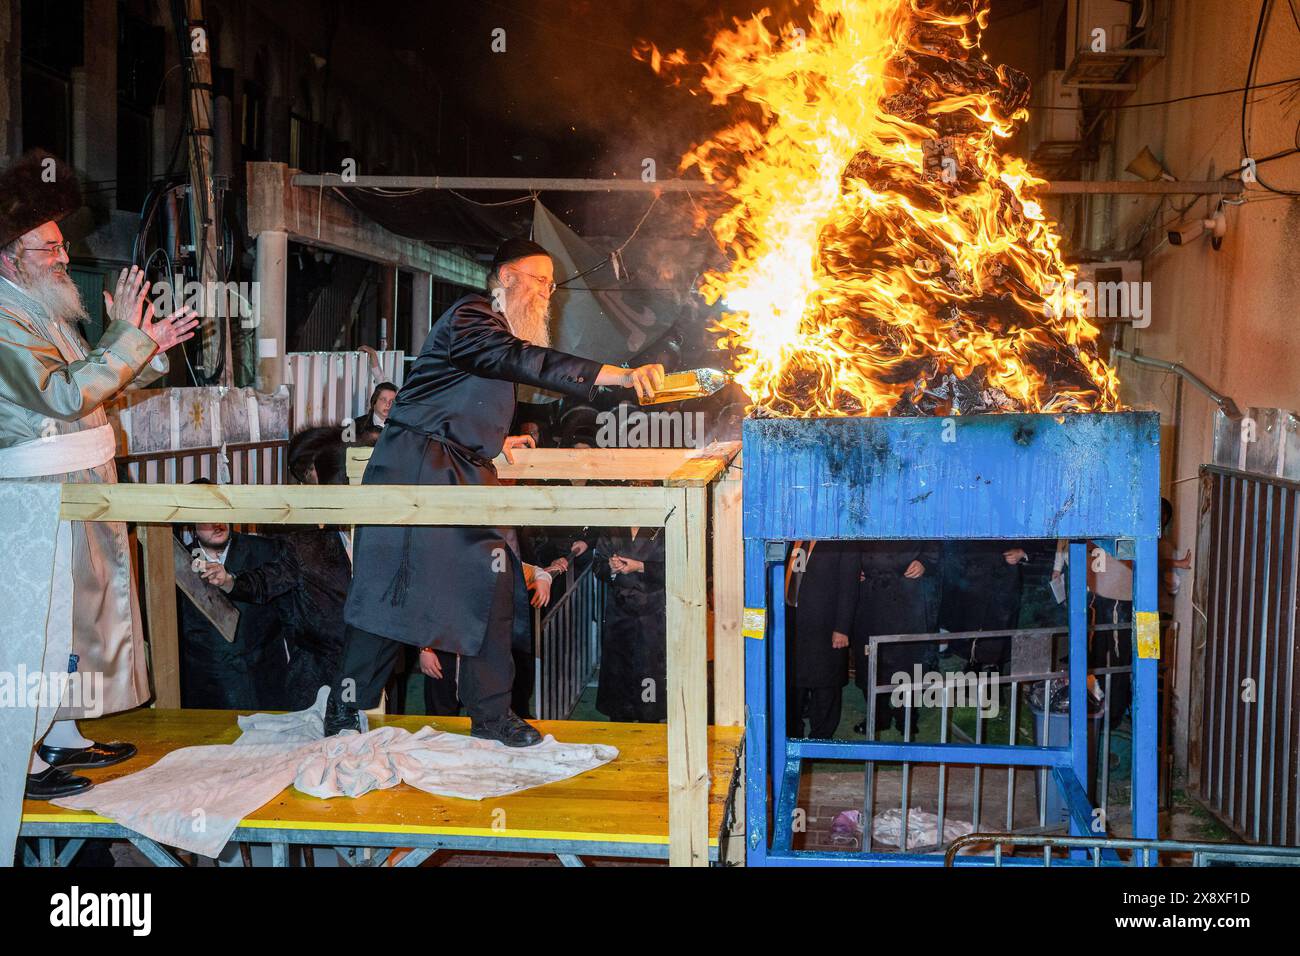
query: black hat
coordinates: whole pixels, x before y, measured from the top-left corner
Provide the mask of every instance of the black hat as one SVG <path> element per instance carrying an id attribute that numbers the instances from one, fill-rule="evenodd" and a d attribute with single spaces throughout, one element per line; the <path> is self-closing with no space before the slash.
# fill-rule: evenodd
<path id="1" fill-rule="evenodd" d="M 536 256 L 545 256 L 550 257 L 550 253 L 542 246 L 528 239 L 515 238 L 504 241 L 497 249 L 492 264 L 492 271 L 496 270 L 501 266 L 520 259 Z"/>
<path id="2" fill-rule="evenodd" d="M 43 150 L 34 150 L 25 154 L 0 175 L 0 246 L 6 245 L 28 232 L 47 222 L 60 220 L 77 211 L 82 205 L 81 191 L 75 172 L 72 168 Z"/>

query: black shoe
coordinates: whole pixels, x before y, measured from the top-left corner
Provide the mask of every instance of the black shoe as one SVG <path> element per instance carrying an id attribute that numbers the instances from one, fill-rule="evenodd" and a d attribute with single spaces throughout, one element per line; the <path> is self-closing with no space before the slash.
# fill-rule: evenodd
<path id="1" fill-rule="evenodd" d="M 120 742 L 104 743 L 92 742 L 90 746 L 79 748 L 67 748 L 41 745 L 37 750 L 38 756 L 52 767 L 89 769 L 107 767 L 124 761 L 136 755 L 137 749 L 134 744 Z"/>
<path id="2" fill-rule="evenodd" d="M 858 722 L 853 727 L 854 734 L 862 735 L 866 735 L 867 723 L 865 718 Z"/>
<path id="3" fill-rule="evenodd" d="M 504 717 L 489 721 L 471 720 L 471 736 L 486 739 L 496 740 L 509 747 L 527 747 L 540 743 L 543 738 L 537 730 L 512 712 L 508 712 Z"/>
<path id="4" fill-rule="evenodd" d="M 348 704 L 336 702 L 335 695 L 332 691 L 325 709 L 323 724 L 323 737 L 330 737 L 349 730 L 359 733 L 363 732 L 359 710 L 355 707 Z"/>
<path id="5" fill-rule="evenodd" d="M 25 791 L 25 799 L 46 801 L 81 793 L 92 788 L 94 784 L 87 778 L 71 774 L 59 768 L 52 766 L 39 773 L 28 773 Z"/>

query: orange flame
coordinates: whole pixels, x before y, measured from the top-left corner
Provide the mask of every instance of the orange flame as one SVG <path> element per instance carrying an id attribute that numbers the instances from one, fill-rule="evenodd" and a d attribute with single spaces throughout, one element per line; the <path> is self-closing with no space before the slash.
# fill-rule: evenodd
<path id="1" fill-rule="evenodd" d="M 1059 250 L 1059 237 L 1035 197 L 1036 179 L 1019 158 L 1004 156 L 998 146 L 1027 116 L 1028 83 L 1016 71 L 988 65 L 978 43 L 988 18 L 987 0 L 815 0 L 804 25 L 772 30 L 767 9 L 717 34 L 698 86 L 732 113 L 732 123 L 683 157 L 682 170 L 694 168 L 721 190 L 710 228 L 730 258 L 730 268 L 705 275 L 700 290 L 709 303 L 723 301 L 723 343 L 736 357 L 735 378 L 760 410 L 785 416 L 960 413 L 965 407 L 953 399 L 958 381 L 969 382 L 983 410 L 1080 411 L 1118 408 L 1117 376 L 1096 353 L 1097 328 L 1088 321 Z M 659 72 L 689 67 L 682 50 L 665 55 L 651 48 L 643 54 Z"/>

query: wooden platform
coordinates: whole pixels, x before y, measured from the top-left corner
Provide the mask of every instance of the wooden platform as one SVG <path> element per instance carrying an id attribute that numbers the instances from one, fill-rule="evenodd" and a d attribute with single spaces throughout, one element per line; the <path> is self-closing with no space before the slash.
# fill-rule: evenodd
<path id="1" fill-rule="evenodd" d="M 433 796 L 403 784 L 359 798 L 318 799 L 289 788 L 243 821 L 233 839 L 260 842 L 288 845 L 451 848 L 598 856 L 668 857 L 668 766 L 666 725 L 555 721 L 534 724 L 560 741 L 609 744 L 618 748 L 621 756 L 610 763 L 576 777 L 511 796 L 480 801 Z M 169 752 L 186 746 L 232 743 L 239 735 L 234 711 L 145 709 L 79 724 L 84 734 L 98 740 L 127 740 L 140 747 L 138 756 L 115 767 L 80 772 L 100 783 L 147 767 Z M 128 838 L 132 835 L 104 817 L 27 800 L 24 805 L 22 837 Z M 715 857 L 743 732 L 741 728 L 709 727 L 709 856 Z M 469 718 L 393 716 L 372 719 L 371 727 L 394 725 L 414 732 L 424 725 L 451 732 L 469 733 Z"/>

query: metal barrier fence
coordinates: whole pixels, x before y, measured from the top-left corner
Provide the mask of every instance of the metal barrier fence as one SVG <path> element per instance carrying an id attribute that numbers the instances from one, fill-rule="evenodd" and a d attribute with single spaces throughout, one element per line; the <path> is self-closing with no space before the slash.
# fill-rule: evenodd
<path id="1" fill-rule="evenodd" d="M 607 587 L 590 566 L 579 574 L 562 596 L 542 613 L 542 609 L 534 609 L 535 672 L 534 693 L 534 717 L 543 720 L 563 720 L 569 717 L 599 665 L 601 640 Z"/>
<path id="2" fill-rule="evenodd" d="M 1068 714 L 1052 711 L 1053 692 L 1064 689 L 1067 670 L 1007 675 L 990 672 L 938 675 L 944 678 L 938 708 L 940 714 L 938 743 L 994 743 L 985 729 L 997 715 L 986 716 L 979 701 L 974 708 L 975 724 L 973 737 L 960 729 L 953 719 L 957 707 L 969 704 L 969 695 L 980 681 L 995 689 L 1000 713 L 1004 688 L 1009 686 L 1007 745 L 1063 745 L 1067 740 L 1053 740 L 1053 717 L 1068 719 Z M 1039 832 L 1066 826 L 1065 819 L 1048 821 L 1048 808 L 1057 785 L 1049 766 L 1035 767 L 1009 764 L 1004 767 L 972 765 L 969 827 L 979 831 L 984 803 L 985 775 L 1006 771 L 1005 827 L 1010 832 Z M 866 738 L 876 740 L 876 713 L 880 694 L 900 695 L 903 712 L 903 742 L 914 743 L 918 720 L 916 695 L 928 693 L 925 685 L 917 686 L 913 673 L 908 681 L 880 684 L 877 666 L 881 645 L 932 643 L 994 638 L 1052 638 L 1069 635 L 1065 627 L 976 632 L 874 636 L 869 639 L 869 683 L 875 690 L 868 698 Z M 1132 666 L 1088 668 L 1103 693 L 1100 714 L 1088 720 L 1090 767 L 1095 761 L 1094 786 L 1087 795 L 1100 814 L 1096 819 L 1104 831 L 1111 821 L 1109 797 L 1112 751 L 1114 740 L 1110 702 L 1114 676 L 1132 674 Z M 921 853 L 939 850 L 949 842 L 944 836 L 949 819 L 956 819 L 948 810 L 950 766 L 938 763 L 937 786 L 934 800 L 937 841 L 919 846 L 909 838 L 910 811 L 919 801 L 913 801 L 913 762 L 903 760 L 901 767 L 898 838 L 894 848 L 904 852 Z M 864 853 L 874 850 L 873 826 L 877 806 L 875 761 L 865 762 L 862 836 Z M 1037 774 L 1037 821 L 1019 826 L 1016 811 L 1018 774 L 1026 772 Z M 1038 683 L 1043 687 L 1038 711 L 1031 699 L 1027 703 L 1034 716 L 1035 741 L 1025 742 L 1020 739 L 1021 696 Z M 1130 630 L 1131 624 L 1090 626 L 1089 633 Z M 921 706 L 932 709 L 935 704 L 927 702 Z M 1161 667 L 1162 682 L 1167 672 Z"/>
<path id="3" fill-rule="evenodd" d="M 954 840 L 945 853 L 944 866 L 953 867 L 962 863 L 961 850 L 994 844 L 991 866 L 1000 867 L 1008 864 L 1003 846 L 1034 846 L 1042 849 L 1041 865 L 1045 867 L 1148 867 L 1161 865 L 1161 854 L 1189 856 L 1192 867 L 1223 866 L 1300 866 L 1300 849 L 1290 847 L 1160 840 L 1142 840 L 1102 837 L 1043 836 L 1001 833 L 974 833 Z M 1016 865 L 1038 865 L 1038 855 L 1028 856 L 1011 856 Z M 1070 853 L 1064 858 L 1055 855 L 1055 850 Z"/>
<path id="4" fill-rule="evenodd" d="M 1196 632 L 1192 679 L 1201 678 L 1200 694 L 1193 686 L 1192 699 L 1201 709 L 1190 716 L 1189 777 L 1198 783 L 1198 796 L 1212 812 L 1244 840 L 1300 846 L 1300 788 L 1294 780 L 1300 764 L 1300 684 L 1296 675 L 1298 580 L 1300 573 L 1300 483 L 1207 466 L 1201 472 L 1197 575 L 1194 599 Z"/>
<path id="5" fill-rule="evenodd" d="M 198 447 L 119 456 L 117 461 L 133 482 L 144 484 L 171 483 L 185 484 L 199 477 L 207 478 L 217 484 L 286 484 L 287 464 L 287 439 L 260 442 L 232 444 L 221 447 Z"/>

